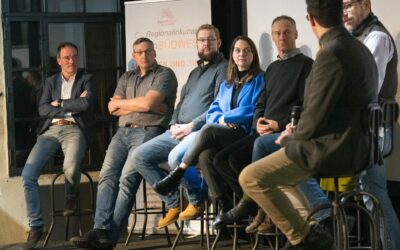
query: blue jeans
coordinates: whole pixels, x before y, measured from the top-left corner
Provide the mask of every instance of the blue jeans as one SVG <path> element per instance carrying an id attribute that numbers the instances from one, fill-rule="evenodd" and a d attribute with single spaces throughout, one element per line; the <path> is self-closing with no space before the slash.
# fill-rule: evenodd
<path id="1" fill-rule="evenodd" d="M 50 126 L 48 130 L 38 137 L 37 141 L 30 153 L 22 173 L 23 184 L 27 209 L 27 214 L 30 227 L 39 227 L 43 226 L 43 222 L 41 214 L 40 197 L 38 183 L 38 178 L 42 169 L 47 164 L 51 157 L 55 155 L 61 147 L 64 154 L 63 170 L 65 175 L 65 179 L 66 199 L 73 199 L 76 197 L 80 181 L 80 165 L 86 152 L 87 144 L 86 140 L 82 132 L 77 125 L 72 125 L 58 126 Z"/>
<path id="2" fill-rule="evenodd" d="M 318 182 L 315 178 L 311 178 L 300 182 L 297 186 L 298 190 L 303 194 L 305 199 L 307 202 L 310 209 L 312 210 L 316 208 L 321 205 L 331 203 L 327 197 L 321 189 Z M 252 158 L 252 163 L 282 148 L 274 142 L 279 137 L 280 133 L 275 133 L 267 135 L 261 136 L 256 139 L 254 143 Z M 318 212 L 313 216 L 317 221 L 321 221 L 330 216 L 330 209 L 325 209 Z"/>
<path id="3" fill-rule="evenodd" d="M 149 184 L 153 186 L 168 174 L 160 168 L 158 164 L 168 160 L 170 168 L 173 169 L 180 163 L 181 155 L 183 155 L 187 147 L 193 142 L 196 133 L 194 132 L 183 138 L 181 141 L 173 139 L 169 130 L 166 131 L 166 132 L 151 140 L 139 147 L 135 150 L 132 165 L 136 166 L 137 170 Z M 184 178 L 182 178 L 182 186 L 187 189 L 188 198 L 189 202 L 195 205 L 201 204 L 206 198 L 204 194 L 205 192 L 203 186 L 201 185 L 202 181 L 195 168 L 192 170 L 186 171 Z M 159 195 L 162 200 L 166 203 L 167 207 L 171 208 L 178 207 L 179 203 L 179 199 L 175 191 L 173 195 L 167 196 Z"/>
<path id="4" fill-rule="evenodd" d="M 389 249 L 393 249 L 396 250 L 400 249 L 400 227 L 399 220 L 394 210 L 390 199 L 388 195 L 386 175 L 385 172 L 385 166 L 376 165 L 366 171 L 360 177 L 360 183 L 362 189 L 369 192 L 378 198 L 380 202 L 383 209 L 387 231 L 388 240 L 387 240 Z M 392 130 L 385 132 L 384 138 L 383 142 L 381 141 L 382 150 L 387 147 L 391 145 L 391 136 Z M 364 202 L 367 208 L 372 211 L 373 207 L 372 201 L 368 197 L 364 197 Z"/>
<path id="5" fill-rule="evenodd" d="M 99 177 L 94 226 L 95 229 L 102 229 L 109 230 L 110 239 L 115 243 L 117 242 L 122 226 L 126 223 L 135 200 L 136 193 L 142 180 L 141 176 L 131 164 L 131 158 L 135 149 L 144 142 L 158 135 L 163 132 L 163 128 L 153 127 L 146 128 L 119 128 L 117 132 L 113 137 L 107 151 Z"/>
<path id="6" fill-rule="evenodd" d="M 186 170 L 182 179 L 181 178 L 181 183 L 182 187 L 186 190 L 186 194 L 188 201 L 192 204 L 198 205 L 202 203 L 207 198 L 208 194 L 208 188 L 206 183 L 203 178 L 199 175 L 198 170 L 193 166 L 189 166 Z M 168 156 L 168 162 L 171 171 L 177 167 L 182 161 L 182 159 L 186 151 L 192 143 L 194 143 L 196 135 L 199 131 L 195 131 L 190 134 L 183 139 L 179 144 L 172 149 Z"/>

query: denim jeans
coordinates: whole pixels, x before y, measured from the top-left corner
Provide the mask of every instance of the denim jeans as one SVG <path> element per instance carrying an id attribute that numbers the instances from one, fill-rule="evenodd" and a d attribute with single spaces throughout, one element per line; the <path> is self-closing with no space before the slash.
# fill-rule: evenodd
<path id="1" fill-rule="evenodd" d="M 316 208 L 321 205 L 330 203 L 327 197 L 321 189 L 318 182 L 315 178 L 311 178 L 300 182 L 297 186 L 298 190 L 303 194 L 305 199 L 307 202 L 310 209 L 312 210 Z M 252 163 L 282 148 L 274 142 L 279 137 L 280 133 L 274 133 L 272 134 L 266 135 L 258 137 L 255 141 L 253 148 Z M 330 209 L 325 209 L 318 212 L 313 217 L 318 221 L 322 221 L 330 216 Z"/>
<path id="2" fill-rule="evenodd" d="M 387 184 L 385 169 L 385 165 L 374 165 L 373 167 L 366 170 L 360 177 L 360 183 L 362 189 L 369 192 L 377 197 L 383 209 L 385 220 L 387 230 L 386 230 L 388 238 L 387 240 L 389 249 L 397 250 L 400 249 L 400 227 L 399 220 L 395 212 L 390 199 L 388 195 Z M 382 149 L 384 152 L 384 148 L 390 146 L 391 142 L 391 135 L 392 131 L 390 130 L 385 132 L 383 143 L 381 139 L 380 144 L 383 148 Z M 372 211 L 373 209 L 373 204 L 369 197 L 364 197 L 364 202 L 367 208 Z"/>
<path id="3" fill-rule="evenodd" d="M 146 128 L 119 128 L 117 132 L 113 137 L 111 142 L 107 150 L 99 178 L 94 225 L 94 229 L 104 229 L 109 230 L 109 235 L 114 244 L 118 240 L 119 234 L 123 225 L 126 223 L 135 200 L 136 194 L 142 179 L 141 175 L 135 170 L 135 166 L 131 164 L 131 158 L 135 149 L 144 142 L 158 135 L 163 132 L 163 128 L 153 127 Z"/>
<path id="4" fill-rule="evenodd" d="M 61 147 L 64 155 L 63 169 L 65 176 L 65 181 L 66 199 L 73 199 L 76 197 L 80 181 L 80 165 L 86 152 L 87 144 L 86 140 L 82 132 L 77 125 L 66 125 L 64 126 L 50 126 L 48 130 L 38 137 L 37 141 L 30 153 L 22 173 L 22 177 L 26 203 L 27 209 L 27 214 L 30 227 L 39 227 L 43 226 L 43 222 L 41 214 L 40 198 L 38 182 L 38 178 L 43 167 L 47 164 L 51 157 L 55 155 Z"/>
<path id="5" fill-rule="evenodd" d="M 174 169 L 180 161 L 180 154 L 185 152 L 187 147 L 191 144 L 196 133 L 194 132 L 183 138 L 181 141 L 173 139 L 169 130 L 166 131 L 166 132 L 151 140 L 136 149 L 132 158 L 132 165 L 135 165 L 137 170 L 150 185 L 154 186 L 159 181 L 163 179 L 167 174 L 164 170 L 160 168 L 158 164 L 168 160 L 170 168 Z M 187 190 L 189 202 L 195 205 L 201 204 L 206 199 L 201 183 L 201 179 L 198 174 L 190 170 L 184 177 L 182 183 Z M 162 200 L 166 203 L 167 207 L 171 208 L 178 207 L 179 203 L 178 192 L 173 192 L 170 196 L 159 195 Z"/>
<path id="6" fill-rule="evenodd" d="M 182 187 L 186 190 L 186 196 L 191 204 L 198 205 L 202 203 L 207 198 L 208 194 L 208 188 L 206 183 L 200 175 L 198 171 L 194 166 L 189 166 L 191 167 L 187 168 L 181 182 Z M 196 135 L 199 131 L 195 131 L 190 134 L 183 139 L 179 144 L 172 149 L 168 156 L 168 163 L 171 171 L 177 167 L 181 162 L 184 155 L 191 144 L 194 143 Z"/>

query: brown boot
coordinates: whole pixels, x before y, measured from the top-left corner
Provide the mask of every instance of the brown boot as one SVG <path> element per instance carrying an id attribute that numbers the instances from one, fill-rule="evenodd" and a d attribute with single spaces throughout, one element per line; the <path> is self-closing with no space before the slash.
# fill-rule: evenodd
<path id="1" fill-rule="evenodd" d="M 173 223 L 178 219 L 180 212 L 180 208 L 178 207 L 176 208 L 170 208 L 164 218 L 161 219 L 158 224 L 158 228 L 161 229 Z"/>
<path id="2" fill-rule="evenodd" d="M 258 226 L 257 231 L 257 232 L 262 233 L 269 233 L 273 231 L 274 225 L 268 216 L 265 216 L 265 218 L 263 222 Z"/>
<path id="3" fill-rule="evenodd" d="M 245 229 L 246 233 L 250 234 L 258 231 L 258 227 L 262 224 L 266 216 L 264 211 L 260 208 L 259 207 L 256 217 L 255 216 L 253 220 Z"/>
<path id="4" fill-rule="evenodd" d="M 202 215 L 205 209 L 205 204 L 203 203 L 198 205 L 194 205 L 190 203 L 189 204 L 184 211 L 179 214 L 179 220 L 183 220 L 183 221 L 187 220 L 194 219 Z"/>

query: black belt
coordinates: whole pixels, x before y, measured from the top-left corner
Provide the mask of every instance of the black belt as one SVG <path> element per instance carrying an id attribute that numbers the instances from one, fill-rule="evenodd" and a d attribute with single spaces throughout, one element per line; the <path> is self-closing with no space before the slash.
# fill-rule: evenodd
<path id="1" fill-rule="evenodd" d="M 125 127 L 134 128 L 143 128 L 143 129 L 151 127 L 162 128 L 161 126 L 157 125 L 146 125 L 130 124 L 126 124 Z"/>

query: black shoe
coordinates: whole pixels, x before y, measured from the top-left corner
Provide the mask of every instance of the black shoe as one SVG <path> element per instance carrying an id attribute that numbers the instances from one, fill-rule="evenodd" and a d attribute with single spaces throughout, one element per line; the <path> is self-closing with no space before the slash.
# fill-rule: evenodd
<path id="1" fill-rule="evenodd" d="M 84 248 L 105 249 L 112 249 L 113 245 L 108 235 L 108 230 L 94 229 L 89 231 L 82 237 L 81 236 L 71 237 L 70 242 L 75 246 L 80 248 Z"/>
<path id="2" fill-rule="evenodd" d="M 64 208 L 63 215 L 66 216 L 70 216 L 75 214 L 78 210 L 77 204 L 77 200 L 75 199 L 67 199 Z"/>
<path id="3" fill-rule="evenodd" d="M 249 216 L 253 216 L 256 214 L 257 210 L 257 205 L 251 200 L 246 200 L 242 199 L 236 206 L 225 213 L 223 213 L 215 218 L 213 224 L 213 229 L 218 229 L 225 225 L 230 224 L 234 224 L 232 223 L 237 222 Z"/>
<path id="4" fill-rule="evenodd" d="M 31 229 L 29 232 L 28 238 L 26 243 L 23 244 L 20 248 L 20 250 L 27 250 L 34 249 L 44 234 L 43 229 L 44 228 L 39 228 L 37 229 Z"/>
<path id="5" fill-rule="evenodd" d="M 251 200 L 246 200 L 242 199 L 235 207 L 220 216 L 222 221 L 226 224 L 231 224 L 240 220 L 248 217 L 249 216 L 254 216 L 257 212 L 257 207 L 256 203 Z"/>
<path id="6" fill-rule="evenodd" d="M 165 178 L 157 183 L 156 183 L 154 188 L 156 192 L 162 195 L 166 195 L 173 191 L 177 189 L 180 184 L 180 180 L 183 176 L 185 172 L 185 170 L 179 167 L 177 167 L 169 173 Z"/>
<path id="7" fill-rule="evenodd" d="M 331 250 L 335 249 L 334 246 L 334 241 L 332 237 L 321 225 L 317 224 L 313 224 L 309 233 L 306 237 L 298 246 L 303 250 Z"/>
<path id="8" fill-rule="evenodd" d="M 214 218 L 212 226 L 214 230 L 215 230 L 219 229 L 225 225 L 225 223 L 221 221 L 220 215 L 225 213 L 231 210 L 233 206 L 232 200 L 224 196 L 224 197 L 217 198 L 218 202 L 219 215 L 218 215 Z"/>

